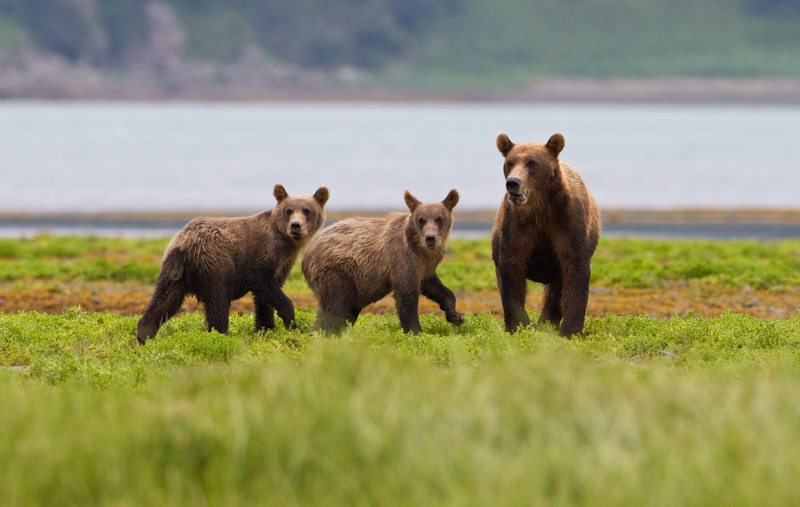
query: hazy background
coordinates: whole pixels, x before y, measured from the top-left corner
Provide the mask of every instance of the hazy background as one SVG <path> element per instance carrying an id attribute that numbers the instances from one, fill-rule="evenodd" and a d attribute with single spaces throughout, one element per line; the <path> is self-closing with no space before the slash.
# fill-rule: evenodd
<path id="1" fill-rule="evenodd" d="M 564 78 L 595 79 L 713 78 L 768 79 L 800 79 L 800 0 L 674 0 L 651 2 L 623 0 L 266 0 L 0 0 L 0 95 L 11 97 L 45 97 L 250 96 L 350 94 L 357 99 L 377 89 L 413 97 L 415 93 L 456 94 L 482 91 L 495 98 L 498 90 L 520 90 L 542 81 Z"/>
<path id="2" fill-rule="evenodd" d="M 227 212 L 269 208 L 273 183 L 283 182 L 292 193 L 311 193 L 322 184 L 332 187 L 332 209 L 398 209 L 406 187 L 425 200 L 440 199 L 453 186 L 462 191 L 461 209 L 495 209 L 504 191 L 494 139 L 503 130 L 515 141 L 545 141 L 554 132 L 563 132 L 568 142 L 562 157 L 582 173 L 602 208 L 799 208 L 796 193 L 800 181 L 800 0 L 677 0 L 653 2 L 626 0 L 175 0 L 0 0 L 0 115 L 0 213 L 208 210 Z"/>

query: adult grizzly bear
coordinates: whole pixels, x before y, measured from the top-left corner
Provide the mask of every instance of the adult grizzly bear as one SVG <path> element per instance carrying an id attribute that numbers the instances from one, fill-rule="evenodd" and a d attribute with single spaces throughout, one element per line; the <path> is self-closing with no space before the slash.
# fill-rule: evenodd
<path id="1" fill-rule="evenodd" d="M 255 304 L 255 331 L 274 328 L 274 315 L 275 309 L 287 328 L 296 327 L 293 303 L 281 290 L 300 251 L 324 223 L 324 206 L 330 196 L 327 187 L 320 187 L 313 196 L 290 196 L 281 184 L 277 184 L 273 192 L 278 204 L 275 208 L 249 217 L 229 218 L 199 217 L 188 223 L 168 245 L 152 299 L 143 316 L 138 322 L 137 339 L 142 344 L 155 335 L 159 327 L 179 310 L 186 295 L 193 293 L 204 306 L 208 331 L 215 329 L 221 333 L 227 333 L 230 302 L 252 292 Z"/>
<path id="2" fill-rule="evenodd" d="M 545 143 L 512 143 L 505 133 L 500 133 L 496 141 L 497 147 L 505 159 L 504 170 L 507 191 L 494 222 L 492 232 L 492 254 L 503 308 L 506 332 L 513 333 L 520 324 L 527 326 L 531 322 L 525 310 L 527 279 L 545 284 L 543 308 L 538 322 L 550 322 L 559 327 L 561 336 L 569 336 L 582 332 L 589 291 L 591 258 L 597 246 L 601 225 L 599 212 L 594 200 L 578 173 L 567 164 L 557 159 L 566 142 L 561 134 L 555 134 Z"/>
<path id="3" fill-rule="evenodd" d="M 458 191 L 452 190 L 441 203 L 422 203 L 406 190 L 404 199 L 411 213 L 398 213 L 386 218 L 353 218 L 340 221 L 323 231 L 311 245 L 302 262 L 302 270 L 319 303 L 318 315 L 315 327 L 326 332 L 339 333 L 349 321 L 353 326 L 363 307 L 380 299 L 393 291 L 400 323 L 404 332 L 420 333 L 421 329 L 418 312 L 419 293 L 439 304 L 449 322 L 459 326 L 465 320 L 455 309 L 456 300 L 452 291 L 441 282 L 435 271 L 444 255 L 446 241 L 452 225 L 452 211 L 459 199 Z"/>

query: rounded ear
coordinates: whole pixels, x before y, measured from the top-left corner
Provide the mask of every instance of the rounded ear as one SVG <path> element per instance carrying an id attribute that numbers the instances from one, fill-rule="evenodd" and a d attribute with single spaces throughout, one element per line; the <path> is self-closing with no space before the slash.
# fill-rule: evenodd
<path id="1" fill-rule="evenodd" d="M 506 134 L 501 132 L 497 137 L 496 142 L 497 147 L 501 154 L 502 154 L 505 158 L 514 146 L 514 143 L 512 143 Z"/>
<path id="2" fill-rule="evenodd" d="M 557 133 L 552 135 L 548 141 L 546 146 L 553 156 L 557 157 L 559 153 L 563 150 L 565 144 L 565 140 L 563 134 Z"/>
<path id="3" fill-rule="evenodd" d="M 459 195 L 456 189 L 452 189 L 447 196 L 442 202 L 446 208 L 450 211 L 455 207 L 459 200 Z"/>
<path id="4" fill-rule="evenodd" d="M 322 207 L 325 205 L 329 198 L 329 190 L 323 186 L 316 191 L 313 196 L 314 200 Z"/>
<path id="5" fill-rule="evenodd" d="M 404 195 L 405 201 L 407 205 L 412 213 L 419 205 L 420 201 L 416 198 L 407 190 L 406 190 Z"/>
<path id="6" fill-rule="evenodd" d="M 279 203 L 288 197 L 288 194 L 284 187 L 280 184 L 276 184 L 273 191 L 273 194 L 277 201 Z"/>

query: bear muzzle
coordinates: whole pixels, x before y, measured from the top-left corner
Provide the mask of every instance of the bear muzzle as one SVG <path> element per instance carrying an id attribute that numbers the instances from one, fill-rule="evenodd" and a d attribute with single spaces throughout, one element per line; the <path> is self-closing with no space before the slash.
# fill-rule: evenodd
<path id="1" fill-rule="evenodd" d="M 305 236 L 305 232 L 303 229 L 303 224 L 298 221 L 294 221 L 290 223 L 289 230 L 291 236 L 295 239 L 300 239 Z"/>
<path id="2" fill-rule="evenodd" d="M 520 205 L 524 203 L 527 199 L 527 192 L 522 190 L 521 180 L 518 178 L 512 178 L 514 177 L 506 179 L 506 188 L 508 193 L 508 197 L 510 202 L 515 205 Z"/>
<path id="3" fill-rule="evenodd" d="M 432 234 L 429 234 L 425 236 L 425 240 L 426 246 L 430 248 L 434 248 L 436 245 L 436 236 Z"/>

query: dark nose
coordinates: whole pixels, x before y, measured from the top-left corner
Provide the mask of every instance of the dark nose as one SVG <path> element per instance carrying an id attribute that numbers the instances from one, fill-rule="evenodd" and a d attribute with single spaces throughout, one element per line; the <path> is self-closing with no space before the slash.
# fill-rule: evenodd
<path id="1" fill-rule="evenodd" d="M 295 221 L 290 224 L 290 232 L 294 234 L 299 233 L 301 232 L 302 226 L 300 223 Z"/>
<path id="2" fill-rule="evenodd" d="M 428 246 L 435 246 L 436 242 L 436 238 L 435 235 L 427 235 L 425 239 Z"/>
<path id="3" fill-rule="evenodd" d="M 506 187 L 509 193 L 518 194 L 520 190 L 520 186 L 521 182 L 518 178 L 509 178 L 506 182 Z"/>

